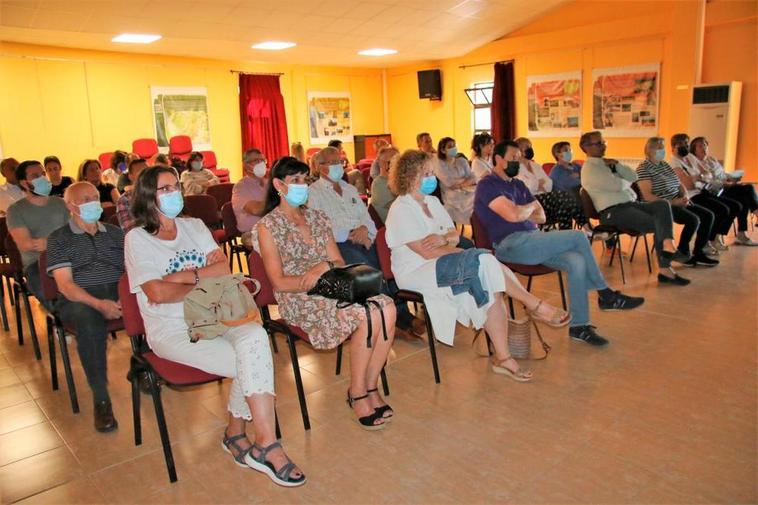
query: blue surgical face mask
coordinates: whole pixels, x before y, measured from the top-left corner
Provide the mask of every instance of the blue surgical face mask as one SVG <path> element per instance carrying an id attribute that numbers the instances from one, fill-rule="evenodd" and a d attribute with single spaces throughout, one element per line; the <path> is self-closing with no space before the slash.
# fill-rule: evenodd
<path id="1" fill-rule="evenodd" d="M 121 173 L 122 173 L 126 172 L 127 168 L 127 164 L 124 162 L 120 162 L 117 166 L 117 170 Z"/>
<path id="2" fill-rule="evenodd" d="M 453 147 L 448 148 L 446 152 L 448 157 L 452 158 L 456 157 L 456 156 L 458 153 L 457 147 L 453 146 Z"/>
<path id="3" fill-rule="evenodd" d="M 79 210 L 79 215 L 82 220 L 86 223 L 91 224 L 96 223 L 100 218 L 102 214 L 103 210 L 100 201 L 91 201 L 78 206 Z"/>
<path id="4" fill-rule="evenodd" d="M 419 191 L 426 195 L 430 195 L 436 190 L 438 182 L 436 177 L 433 175 L 423 177 L 421 183 Z"/>
<path id="5" fill-rule="evenodd" d="M 195 160 L 191 162 L 191 166 L 192 170 L 198 171 L 202 169 L 202 161 L 196 160 Z"/>
<path id="6" fill-rule="evenodd" d="M 172 191 L 172 192 L 160 194 L 158 198 L 158 204 L 160 212 L 164 214 L 167 217 L 172 219 L 179 215 L 183 208 L 183 198 L 180 191 Z"/>
<path id="7" fill-rule="evenodd" d="M 658 163 L 659 162 L 664 160 L 666 155 L 666 150 L 663 148 L 660 149 L 657 149 L 655 153 L 655 159 Z"/>
<path id="8" fill-rule="evenodd" d="M 40 176 L 30 181 L 32 187 L 32 191 L 36 194 L 40 196 L 48 196 L 52 189 L 52 184 L 49 179 L 45 176 Z"/>
<path id="9" fill-rule="evenodd" d="M 308 192 L 309 188 L 307 184 L 296 184 L 292 183 L 287 185 L 287 193 L 284 197 L 285 199 L 291 206 L 298 207 L 306 203 L 308 196 Z"/>
<path id="10" fill-rule="evenodd" d="M 342 164 L 333 164 L 329 165 L 329 171 L 328 176 L 333 182 L 337 182 L 342 179 L 344 173 L 344 169 Z"/>
<path id="11" fill-rule="evenodd" d="M 568 151 L 563 151 L 561 154 L 563 161 L 567 162 L 568 163 L 572 161 L 573 159 L 573 154 L 571 150 L 566 150 Z"/>

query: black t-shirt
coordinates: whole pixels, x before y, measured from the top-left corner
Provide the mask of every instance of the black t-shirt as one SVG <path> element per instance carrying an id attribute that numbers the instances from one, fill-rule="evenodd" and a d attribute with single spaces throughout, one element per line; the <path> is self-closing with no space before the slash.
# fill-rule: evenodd
<path id="1" fill-rule="evenodd" d="M 58 196 L 63 197 L 65 189 L 69 186 L 74 182 L 72 178 L 67 176 L 63 176 L 60 183 L 57 185 L 53 185 L 50 195 L 53 196 Z"/>
<path id="2" fill-rule="evenodd" d="M 100 203 L 114 203 L 111 196 L 112 190 L 116 188 L 112 184 L 106 183 L 101 183 L 97 188 L 99 192 L 100 198 Z"/>

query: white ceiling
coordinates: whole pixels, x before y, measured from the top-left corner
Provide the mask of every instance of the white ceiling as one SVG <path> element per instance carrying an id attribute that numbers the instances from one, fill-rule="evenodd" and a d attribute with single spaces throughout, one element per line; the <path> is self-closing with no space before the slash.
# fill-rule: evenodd
<path id="1" fill-rule="evenodd" d="M 459 56 L 515 30 L 557 6 L 566 0 L 214 0 L 0 0 L 0 40 L 6 41 L 79 48 L 237 60 L 348 66 L 389 67 L 421 60 L 436 60 Z M 150 45 L 117 44 L 110 41 L 113 36 L 123 32 L 160 34 L 164 38 Z M 251 50 L 250 45 L 266 40 L 296 41 L 297 47 L 281 51 Z M 392 48 L 400 51 L 396 55 L 381 57 L 358 56 L 357 51 L 375 47 Z"/>

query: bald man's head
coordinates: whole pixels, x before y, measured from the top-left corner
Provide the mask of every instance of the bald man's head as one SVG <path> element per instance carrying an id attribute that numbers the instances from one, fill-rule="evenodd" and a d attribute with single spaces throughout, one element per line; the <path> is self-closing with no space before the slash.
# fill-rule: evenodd
<path id="1" fill-rule="evenodd" d="M 73 183 L 65 190 L 64 199 L 69 206 L 77 206 L 92 201 L 99 201 L 99 193 L 96 187 L 92 184 L 85 181 Z"/>

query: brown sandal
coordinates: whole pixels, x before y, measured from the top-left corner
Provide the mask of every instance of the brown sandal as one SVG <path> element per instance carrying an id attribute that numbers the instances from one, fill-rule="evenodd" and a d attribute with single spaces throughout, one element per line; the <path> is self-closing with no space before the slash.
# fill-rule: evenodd
<path id="1" fill-rule="evenodd" d="M 512 360 L 518 365 L 516 361 L 512 356 L 508 356 L 507 358 L 500 360 L 496 358 L 492 360 L 492 371 L 497 374 L 505 375 L 518 382 L 528 382 L 532 380 L 533 376 L 530 370 L 525 371 L 521 369 L 514 370 L 505 366 L 505 363 Z"/>
<path id="2" fill-rule="evenodd" d="M 554 328 L 560 328 L 568 325 L 572 318 L 572 316 L 566 311 L 556 308 L 553 318 L 549 319 L 539 315 L 538 311 L 544 300 L 540 300 L 533 310 L 528 310 L 527 313 L 533 320 L 543 323 Z"/>

